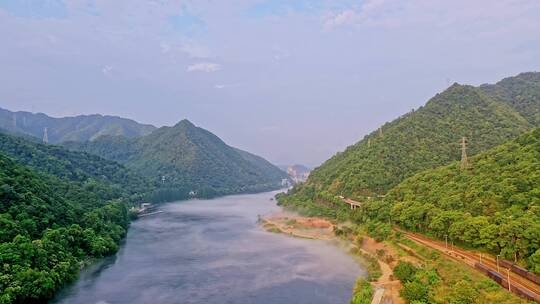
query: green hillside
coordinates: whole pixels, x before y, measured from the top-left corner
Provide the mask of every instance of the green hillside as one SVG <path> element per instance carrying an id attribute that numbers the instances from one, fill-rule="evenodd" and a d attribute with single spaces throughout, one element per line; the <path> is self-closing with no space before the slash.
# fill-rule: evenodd
<path id="1" fill-rule="evenodd" d="M 0 303 L 43 303 L 53 296 L 54 292 L 76 277 L 82 262 L 91 257 L 99 257 L 115 252 L 119 241 L 125 234 L 128 224 L 128 214 L 126 205 L 118 200 L 112 200 L 102 204 L 82 204 L 76 197 L 93 197 L 92 189 L 76 187 L 77 194 L 65 197 L 60 189 L 69 189 L 72 184 L 55 176 L 36 172 L 21 166 L 0 152 L 0 265 Z"/>
<path id="2" fill-rule="evenodd" d="M 33 113 L 20 111 L 14 112 L 0 108 L 0 129 L 16 135 L 29 135 L 42 139 L 46 127 L 47 129 L 49 143 L 57 143 L 67 141 L 81 141 L 92 140 L 104 135 L 120 135 L 128 137 L 135 137 L 145 135 L 150 133 L 156 128 L 150 125 L 140 124 L 132 120 L 113 116 L 91 115 L 83 115 L 72 117 L 54 118 L 41 113 Z"/>
<path id="3" fill-rule="evenodd" d="M 208 131 L 195 126 L 187 120 L 183 120 L 173 127 L 162 127 L 146 136 L 135 138 L 105 136 L 93 141 L 85 142 L 71 142 L 64 144 L 69 148 L 85 151 L 126 165 L 153 181 L 161 182 L 162 192 L 168 190 L 176 193 L 165 193 L 166 196 L 182 197 L 188 195 L 192 191 L 197 197 L 209 197 L 217 195 L 258 191 L 274 189 L 280 186 L 281 179 L 286 177 L 285 173 L 261 158 L 243 151 L 238 150 L 229 146 L 216 136 Z"/>
<path id="4" fill-rule="evenodd" d="M 470 168 L 462 170 L 458 162 L 442 167 L 419 173 L 405 180 L 389 192 L 384 202 L 374 202 L 364 209 L 364 219 L 378 219 L 386 222 L 389 214 L 392 222 L 412 231 L 418 231 L 438 237 L 442 239 L 447 235 L 451 240 L 500 254 L 505 258 L 520 261 L 534 271 L 540 274 L 540 127 L 511 141 L 470 158 Z"/>
<path id="5" fill-rule="evenodd" d="M 348 196 L 359 197 L 385 193 L 404 179 L 417 172 L 447 164 L 460 158 L 460 139 L 465 136 L 468 142 L 468 154 L 472 155 L 503 143 L 531 129 L 533 120 L 530 122 L 509 104 L 491 97 L 482 90 L 471 86 L 454 84 L 448 89 L 429 100 L 426 105 L 382 126 L 379 130 L 372 132 L 359 142 L 334 156 L 312 172 L 305 186 L 314 188 L 319 192 L 326 192 Z M 524 115 L 540 107 L 540 103 L 536 102 L 535 106 L 522 111 Z"/>
<path id="6" fill-rule="evenodd" d="M 0 133 L 0 152 L 10 157 L 19 163 L 40 172 L 52 175 L 69 182 L 69 186 L 65 189 L 60 189 L 65 196 L 71 196 L 80 192 L 76 189 L 90 189 L 86 196 L 74 197 L 81 202 L 85 202 L 92 205 L 112 199 L 121 197 L 133 202 L 140 200 L 144 196 L 153 191 L 155 187 L 151 182 L 120 164 L 88 153 L 67 150 L 63 146 L 45 145 L 35 141 Z"/>
<path id="7" fill-rule="evenodd" d="M 508 77 L 493 85 L 482 85 L 480 88 L 489 95 L 508 104 L 509 105 L 521 114 L 531 123 L 537 126 L 540 125 L 540 73 L 536 72 L 529 72 L 520 74 L 514 77 Z"/>

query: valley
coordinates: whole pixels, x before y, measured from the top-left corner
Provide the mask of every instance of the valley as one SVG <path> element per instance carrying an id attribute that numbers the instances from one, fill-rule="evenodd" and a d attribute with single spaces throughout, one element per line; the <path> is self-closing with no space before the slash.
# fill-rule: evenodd
<path id="1" fill-rule="evenodd" d="M 540 130 L 536 116 L 540 105 L 540 73 L 523 73 L 491 85 L 471 86 L 455 84 L 432 98 L 422 107 L 385 124 L 311 171 L 306 166 L 294 165 L 281 169 L 259 156 L 228 145 L 216 135 L 184 119 L 172 126 L 148 127 L 134 121 L 98 115 L 80 117 L 54 118 L 39 114 L 3 110 L 3 126 L 0 135 L 0 228 L 2 232 L 0 260 L 3 264 L 0 303 L 117 303 L 145 303 L 158 297 L 160 303 L 222 303 L 268 303 L 297 301 L 298 292 L 305 303 L 345 303 L 352 297 L 351 304 L 372 303 L 525 303 L 526 299 L 538 302 L 539 284 L 533 280 L 539 272 L 540 242 Z M 59 126 L 41 139 L 38 130 L 44 123 Z M 7 117 L 24 117 L 24 123 L 10 126 Z M 150 213 L 137 212 L 143 206 L 153 206 Z M 293 187 L 272 193 L 287 184 Z"/>
<path id="2" fill-rule="evenodd" d="M 0 304 L 504 304 L 540 304 L 540 0 L 465 1 L 387 0 L 296 0 L 186 1 L 0 0 L 0 190 Z"/>

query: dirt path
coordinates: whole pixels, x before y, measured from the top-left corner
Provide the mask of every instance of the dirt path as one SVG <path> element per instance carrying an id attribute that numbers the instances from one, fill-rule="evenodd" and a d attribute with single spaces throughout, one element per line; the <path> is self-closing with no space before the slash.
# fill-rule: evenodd
<path id="1" fill-rule="evenodd" d="M 365 253 L 369 254 L 376 257 L 381 270 L 382 275 L 376 282 L 372 282 L 373 289 L 376 290 L 383 289 L 384 291 L 382 299 L 379 303 L 403 304 L 406 302 L 400 297 L 399 292 L 402 286 L 401 282 L 393 277 L 393 269 L 400 258 L 397 252 L 391 247 L 383 243 L 378 242 L 371 238 L 364 235 L 360 250 Z M 384 257 L 380 258 L 378 252 L 384 252 Z"/>

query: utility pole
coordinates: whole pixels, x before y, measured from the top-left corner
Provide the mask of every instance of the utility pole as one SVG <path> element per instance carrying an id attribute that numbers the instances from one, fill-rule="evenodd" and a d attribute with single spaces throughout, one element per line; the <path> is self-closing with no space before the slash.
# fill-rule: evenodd
<path id="1" fill-rule="evenodd" d="M 448 237 L 449 236 L 445 235 L 445 247 L 447 251 L 448 249 Z"/>
<path id="2" fill-rule="evenodd" d="M 46 145 L 49 142 L 48 137 L 48 130 L 46 126 L 44 129 L 43 137 L 43 141 Z"/>
<path id="3" fill-rule="evenodd" d="M 499 259 L 499 255 L 497 255 L 496 258 L 497 268 L 497 272 L 499 272 L 500 274 Z"/>
<path id="4" fill-rule="evenodd" d="M 464 170 L 468 168 L 468 162 L 466 150 L 466 138 L 464 137 L 462 137 L 461 144 L 461 170 Z"/>
<path id="5" fill-rule="evenodd" d="M 511 287 L 510 276 L 509 272 L 510 274 L 510 270 L 508 268 L 507 271 L 507 275 L 508 285 L 508 289 L 511 293 Z"/>

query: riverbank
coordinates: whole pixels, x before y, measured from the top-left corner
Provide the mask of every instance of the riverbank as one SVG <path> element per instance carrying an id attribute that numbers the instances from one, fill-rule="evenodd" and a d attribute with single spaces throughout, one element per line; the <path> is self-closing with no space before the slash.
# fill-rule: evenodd
<path id="1" fill-rule="evenodd" d="M 420 263 L 415 258 L 409 257 L 401 257 L 395 248 L 393 248 L 386 244 L 378 242 L 366 235 L 360 237 L 356 234 L 347 233 L 351 228 L 346 224 L 337 224 L 326 219 L 315 217 L 305 217 L 289 212 L 283 211 L 259 218 L 262 227 L 268 231 L 276 233 L 281 233 L 295 237 L 328 241 L 333 243 L 353 255 L 357 261 L 367 269 L 372 292 L 370 293 L 373 297 L 372 303 L 382 303 L 403 304 L 406 302 L 400 297 L 399 293 L 402 286 L 401 282 L 394 277 L 393 269 L 397 264 L 399 260 L 406 260 L 411 261 L 417 264 Z M 360 283 L 364 278 L 359 278 Z"/>
<path id="2" fill-rule="evenodd" d="M 330 241 L 338 245 L 358 258 L 360 263 L 367 268 L 369 285 L 361 277 L 354 289 L 352 304 L 382 303 L 387 304 L 400 304 L 413 301 L 441 303 L 515 304 L 520 303 L 529 303 L 525 299 L 517 297 L 498 285 L 493 281 L 459 259 L 452 258 L 425 244 L 410 238 L 408 234 L 401 231 L 394 231 L 379 240 L 368 236 L 369 229 L 362 225 L 339 222 L 323 218 L 299 216 L 293 213 L 284 212 L 279 215 L 271 215 L 261 220 L 261 224 L 265 229 L 298 237 L 305 237 Z M 313 227 L 314 232 L 310 232 L 309 223 L 330 223 L 326 234 L 320 234 L 320 227 Z"/>

